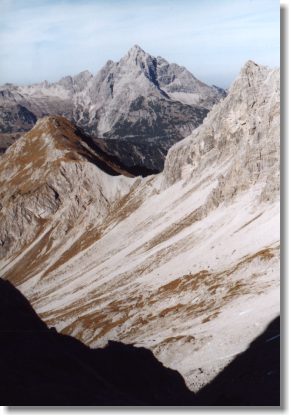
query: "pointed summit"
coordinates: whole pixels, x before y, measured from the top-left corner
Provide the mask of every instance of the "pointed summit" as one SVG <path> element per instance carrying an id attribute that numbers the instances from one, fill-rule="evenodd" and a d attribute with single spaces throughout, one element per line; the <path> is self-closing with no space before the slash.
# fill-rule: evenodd
<path id="1" fill-rule="evenodd" d="M 258 65 L 258 64 L 251 60 L 248 60 L 243 66 L 240 72 L 241 75 L 245 75 L 250 73 L 254 73 L 262 68 L 263 67 Z"/>
<path id="2" fill-rule="evenodd" d="M 135 44 L 134 46 L 129 49 L 128 54 L 129 55 L 146 54 L 147 54 L 139 45 Z"/>
<path id="3" fill-rule="evenodd" d="M 269 69 L 267 66 L 259 65 L 252 60 L 248 60 L 243 66 L 238 77 L 234 81 L 229 90 L 229 93 L 233 93 L 236 94 L 239 90 L 242 94 L 245 89 L 251 88 L 255 88 L 255 89 L 259 88 L 261 83 Z M 253 95 L 251 94 L 244 98 L 247 99 Z"/>
<path id="4" fill-rule="evenodd" d="M 257 63 L 251 60 L 248 60 L 244 65 L 242 68 L 242 72 L 245 68 L 257 68 L 260 66 Z"/>
<path id="5" fill-rule="evenodd" d="M 129 49 L 128 53 L 125 55 L 124 59 L 128 62 L 132 62 L 135 64 L 140 64 L 142 61 L 146 66 L 151 63 L 154 58 L 150 54 L 145 51 L 138 45 L 134 45 L 133 47 Z"/>

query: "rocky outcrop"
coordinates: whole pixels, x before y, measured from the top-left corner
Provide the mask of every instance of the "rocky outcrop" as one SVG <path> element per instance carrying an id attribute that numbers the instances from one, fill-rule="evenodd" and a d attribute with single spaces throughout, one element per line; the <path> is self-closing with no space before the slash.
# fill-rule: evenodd
<path id="1" fill-rule="evenodd" d="M 46 151 L 48 143 L 58 143 L 63 135 L 56 140 L 48 140 L 44 129 L 34 143 L 38 151 L 34 161 L 28 158 L 29 152 L 22 152 L 31 136 L 19 140 L 0 162 L 7 194 L 3 200 L 2 217 L 5 243 L 9 250 L 4 249 L 1 273 L 20 288 L 46 323 L 62 332 L 76 337 L 92 347 L 103 346 L 111 339 L 149 348 L 166 365 L 179 370 L 192 390 L 197 391 L 212 379 L 256 338 L 279 313 L 279 246 L 280 242 L 278 178 L 279 174 L 279 72 L 248 62 L 233 85 L 226 99 L 213 108 L 202 125 L 187 138 L 172 147 L 167 157 L 164 172 L 144 178 L 127 178 L 108 175 L 77 151 L 76 160 L 62 161 L 61 166 L 65 166 L 68 185 L 57 187 L 63 181 L 60 168 L 52 169 L 48 175 L 37 166 L 51 166 L 57 155 L 70 152 L 66 147 L 72 141 L 60 140 L 66 150 Z M 16 218 L 24 218 L 32 214 L 45 220 L 39 234 L 27 223 L 22 232 L 13 214 L 23 206 L 33 212 L 17 214 Z M 32 187 L 41 183 L 44 188 L 28 194 L 15 205 L 11 196 L 25 193 L 27 182 Z M 35 164 L 28 180 L 22 167 L 31 163 Z M 29 200 L 27 195 L 39 196 L 39 202 Z M 47 194 L 52 202 L 47 206 Z M 58 197 L 49 186 L 58 192 Z"/>
<path id="2" fill-rule="evenodd" d="M 50 84 L 46 81 L 40 84 L 18 87 L 7 83 L 0 91 L 0 134 L 28 131 L 34 124 L 36 119 L 51 114 L 60 114 L 75 122 L 93 137 L 103 139 L 107 152 L 116 157 L 129 169 L 143 169 L 155 172 L 162 170 L 165 157 L 170 146 L 190 134 L 192 130 L 200 124 L 213 104 L 225 96 L 225 91 L 205 85 L 184 68 L 174 64 L 170 64 L 162 58 L 156 58 L 143 51 L 139 46 L 135 46 L 118 62 L 109 61 L 94 77 L 87 70 L 74 77 L 65 77 L 58 82 Z"/>

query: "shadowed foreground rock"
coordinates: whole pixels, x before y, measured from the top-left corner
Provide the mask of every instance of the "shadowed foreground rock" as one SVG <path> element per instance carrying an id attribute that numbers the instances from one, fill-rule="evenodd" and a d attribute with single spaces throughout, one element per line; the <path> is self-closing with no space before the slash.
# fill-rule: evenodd
<path id="1" fill-rule="evenodd" d="M 255 339 L 247 350 L 235 358 L 214 380 L 201 390 L 197 396 L 197 405 L 220 406 L 234 406 L 238 405 L 243 406 L 280 406 L 280 318 L 276 317 L 268 326 L 262 335 Z"/>
<path id="2" fill-rule="evenodd" d="M 165 368 L 153 355 L 149 350 L 111 341 L 105 349 L 90 349 L 74 338 L 58 334 L 55 330 L 49 330 L 39 318 L 25 298 L 8 282 L 0 280 L 0 329 L 1 335 L 0 352 L 1 356 L 0 369 L 0 403 L 4 405 L 176 405 L 191 404 L 194 396 L 187 388 L 183 379 L 178 372 Z"/>
<path id="3" fill-rule="evenodd" d="M 280 377 L 279 318 L 273 321 L 264 333 L 253 342 L 248 350 L 240 355 L 207 386 L 196 395 L 189 391 L 179 373 L 163 366 L 149 350 L 111 341 L 105 349 L 90 349 L 74 338 L 58 334 L 54 329 L 49 329 L 39 318 L 23 295 L 8 282 L 0 279 L 0 331 L 1 335 L 0 352 L 0 405 L 7 405 L 137 405 L 257 405 L 280 405 Z"/>

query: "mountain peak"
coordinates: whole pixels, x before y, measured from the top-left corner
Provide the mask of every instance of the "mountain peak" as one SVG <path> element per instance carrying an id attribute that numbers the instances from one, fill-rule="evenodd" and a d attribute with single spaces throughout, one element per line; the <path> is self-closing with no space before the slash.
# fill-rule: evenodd
<path id="1" fill-rule="evenodd" d="M 243 66 L 241 70 L 241 74 L 249 73 L 250 71 L 253 72 L 259 70 L 261 66 L 254 62 L 255 61 L 249 60 L 243 65 Z"/>
<path id="2" fill-rule="evenodd" d="M 128 53 L 139 52 L 147 53 L 138 45 L 137 44 L 133 45 L 129 50 Z"/>
<path id="3" fill-rule="evenodd" d="M 255 62 L 252 60 L 248 60 L 243 67 L 243 68 L 246 67 L 259 67 L 259 65 Z"/>
<path id="4" fill-rule="evenodd" d="M 33 126 L 36 120 L 46 114 L 60 114 L 73 121 L 90 135 L 106 141 L 106 145 L 117 158 L 122 157 L 125 164 L 130 168 L 136 167 L 140 173 L 140 166 L 151 172 L 158 170 L 162 170 L 165 154 L 173 140 L 177 141 L 187 136 L 200 124 L 210 108 L 225 95 L 223 91 L 219 91 L 202 83 L 183 67 L 168 62 L 161 57 L 157 58 L 143 50 L 139 45 L 135 44 L 118 62 L 108 61 L 94 76 L 87 70 L 73 76 L 64 77 L 60 80 L 51 84 L 37 84 L 33 86 L 16 87 L 15 91 L 10 88 L 0 92 L 0 105 L 3 109 L 0 113 L 0 131 L 2 126 L 10 133 L 27 130 Z M 160 141 L 162 150 L 154 151 L 151 140 Z M 115 138 L 126 139 L 122 140 L 107 140 Z M 158 111 L 163 117 L 157 117 Z M 18 102 L 22 107 L 15 107 Z M 126 141 L 127 150 L 123 149 Z"/>
<path id="5" fill-rule="evenodd" d="M 131 58 L 144 57 L 150 55 L 147 52 L 142 49 L 139 45 L 135 44 L 132 48 L 130 48 L 127 54 L 127 56 Z"/>
<path id="6" fill-rule="evenodd" d="M 243 66 L 237 79 L 233 83 L 229 91 L 231 93 L 232 91 L 235 95 L 239 90 L 243 95 L 246 88 L 260 88 L 261 83 L 263 79 L 265 79 L 267 73 L 271 73 L 269 68 L 266 66 L 260 65 L 249 59 Z M 245 97 L 246 101 L 252 95 L 249 95 Z"/>

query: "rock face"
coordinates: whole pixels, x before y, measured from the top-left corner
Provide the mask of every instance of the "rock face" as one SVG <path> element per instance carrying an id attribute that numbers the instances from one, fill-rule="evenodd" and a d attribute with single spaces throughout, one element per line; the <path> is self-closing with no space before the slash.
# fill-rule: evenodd
<path id="1" fill-rule="evenodd" d="M 166 365 L 179 370 L 192 390 L 197 391 L 249 345 L 279 313 L 279 106 L 279 70 L 272 70 L 247 61 L 225 100 L 214 106 L 202 124 L 188 137 L 170 149 L 163 173 L 143 178 L 112 177 L 103 172 L 88 158 L 75 151 L 73 160 L 65 158 L 67 140 L 62 151 L 53 148 L 58 129 L 48 132 L 45 120 L 10 148 L 1 161 L 2 188 L 4 193 L 1 213 L 2 275 L 20 288 L 46 323 L 64 333 L 74 336 L 93 347 L 104 346 L 111 339 L 149 348 Z M 31 139 L 38 150 L 33 161 L 25 149 Z M 30 169 L 31 163 L 36 164 L 30 174 L 25 177 L 25 169 Z M 57 168 L 51 167 L 57 158 Z M 25 161 L 19 159 L 23 153 Z"/>
<path id="2" fill-rule="evenodd" d="M 192 130 L 200 124 L 211 107 L 225 96 L 224 90 L 208 86 L 199 81 L 186 69 L 175 64 L 170 64 L 162 58 L 156 58 L 148 54 L 139 47 L 135 46 L 118 62 L 109 61 L 95 76 L 86 71 L 74 77 L 65 77 L 57 83 L 50 84 L 46 82 L 24 87 L 18 87 L 6 84 L 0 91 L 0 132 L 5 134 L 29 130 L 34 124 L 37 118 L 50 114 L 60 114 L 74 121 L 90 135 L 103 140 L 103 148 L 120 159 L 125 166 L 137 169 L 144 168 L 156 172 L 162 170 L 166 153 L 170 146 L 190 134 Z"/>
<path id="3" fill-rule="evenodd" d="M 278 172 L 279 149 L 278 142 L 273 139 L 279 131 L 279 118 L 280 108 L 278 98 L 280 89 L 278 71 L 271 71 L 266 67 L 260 66 L 248 60 L 231 89 L 231 95 L 224 100 L 223 105 L 215 106 L 205 121 L 203 125 L 198 128 L 185 140 L 172 147 L 167 157 L 164 174 L 166 186 L 173 184 L 182 178 L 189 167 L 189 178 L 198 175 L 210 165 L 212 168 L 228 161 L 229 169 L 224 177 L 220 177 L 221 200 L 225 200 L 229 197 L 253 184 L 259 180 L 267 180 L 266 175 L 268 176 L 269 197 L 276 198 L 279 187 Z"/>

